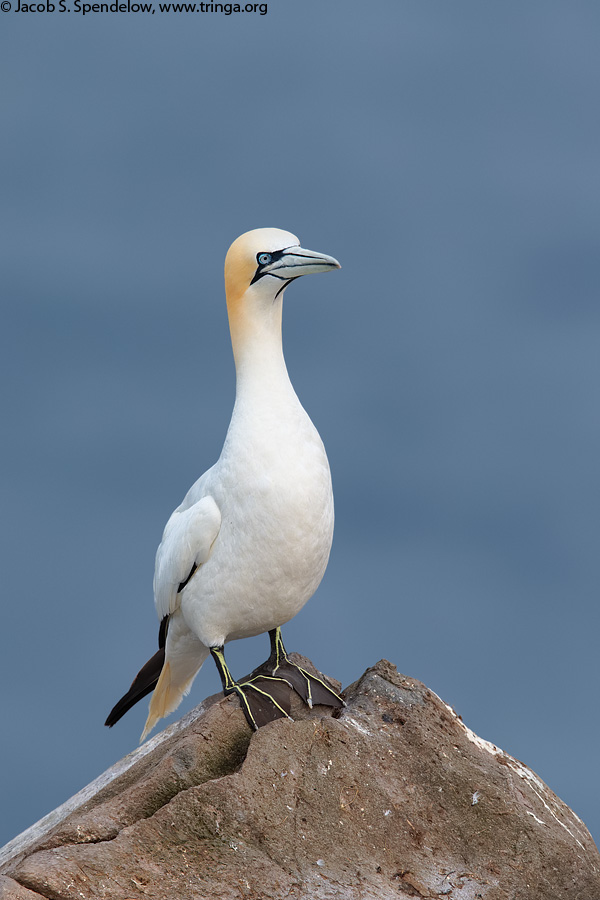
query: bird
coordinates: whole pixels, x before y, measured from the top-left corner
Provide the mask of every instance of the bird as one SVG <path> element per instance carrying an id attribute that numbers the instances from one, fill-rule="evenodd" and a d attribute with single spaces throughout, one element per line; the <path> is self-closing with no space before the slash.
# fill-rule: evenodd
<path id="1" fill-rule="evenodd" d="M 282 309 L 285 290 L 300 277 L 342 268 L 335 258 L 303 248 L 295 234 L 276 228 L 259 228 L 244 233 L 233 242 L 226 255 L 224 272 L 227 310 L 236 374 L 236 387 L 233 411 L 219 460 L 194 483 L 168 520 L 155 558 L 154 596 L 159 622 L 159 650 L 140 670 L 127 692 L 115 705 L 104 723 L 111 728 L 137 701 L 152 693 L 141 743 L 161 718 L 173 712 L 188 693 L 201 666 L 210 655 L 215 662 L 225 695 L 235 694 L 252 730 L 290 714 L 292 689 L 311 707 L 316 703 L 341 709 L 345 701 L 324 681 L 290 660 L 282 639 L 281 627 L 296 615 L 316 591 L 326 570 L 333 538 L 334 508 L 330 469 L 323 442 L 297 396 L 288 375 L 282 347 Z M 270 643 L 270 657 L 245 678 L 236 682 L 225 661 L 225 643 L 268 632 Z"/>

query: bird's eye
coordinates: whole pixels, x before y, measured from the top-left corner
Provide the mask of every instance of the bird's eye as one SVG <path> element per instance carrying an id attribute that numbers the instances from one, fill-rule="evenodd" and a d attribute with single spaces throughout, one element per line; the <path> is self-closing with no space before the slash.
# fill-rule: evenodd
<path id="1" fill-rule="evenodd" d="M 260 265 L 265 265 L 269 264 L 272 260 L 271 254 L 267 253 L 261 253 L 257 255 L 257 260 Z"/>

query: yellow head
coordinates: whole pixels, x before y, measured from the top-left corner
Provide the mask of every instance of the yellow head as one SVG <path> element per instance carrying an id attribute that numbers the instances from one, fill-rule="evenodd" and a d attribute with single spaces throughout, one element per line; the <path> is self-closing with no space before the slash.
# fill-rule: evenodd
<path id="1" fill-rule="evenodd" d="M 254 343 L 264 346 L 268 335 L 278 336 L 279 347 L 281 343 L 281 297 L 286 286 L 300 276 L 340 268 L 339 263 L 330 256 L 303 249 L 295 235 L 279 229 L 268 228 L 249 231 L 237 238 L 229 249 L 225 262 L 225 286 L 230 328 L 236 366 L 240 361 L 246 347 Z"/>
<path id="2" fill-rule="evenodd" d="M 297 237 L 288 232 L 272 228 L 264 228 L 246 232 L 236 239 L 230 247 L 225 260 L 225 285 L 227 301 L 230 313 L 249 289 L 254 288 L 262 294 L 268 293 L 275 297 L 293 280 L 302 275 L 326 271 L 340 267 L 338 262 L 329 256 L 301 248 Z"/>

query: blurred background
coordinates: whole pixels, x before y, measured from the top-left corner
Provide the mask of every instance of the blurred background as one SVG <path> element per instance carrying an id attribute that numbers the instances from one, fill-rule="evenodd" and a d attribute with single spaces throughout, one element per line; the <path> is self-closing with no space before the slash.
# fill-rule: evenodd
<path id="1" fill-rule="evenodd" d="M 305 246 L 337 256 L 343 271 L 292 285 L 284 303 L 284 341 L 291 380 L 326 443 L 334 479 L 338 525 L 328 572 L 316 596 L 285 630 L 285 642 L 347 685 L 383 656 L 442 696 L 474 731 L 525 762 L 600 836 L 598 676 L 600 487 L 600 301 L 600 8 L 595 1 L 444 1 L 268 0 L 268 14 L 137 14 L 0 13 L 2 90 L 2 517 L 2 706 L 0 844 L 35 822 L 136 746 L 146 715 L 145 700 L 109 732 L 102 721 L 156 646 L 157 622 L 151 597 L 154 556 L 166 519 L 193 482 L 219 455 L 234 399 L 234 376 L 223 291 L 223 259 L 231 240 L 250 227 L 275 226 L 295 232 Z M 229 664 L 240 676 L 265 658 L 269 642 L 263 637 L 229 646 Z M 220 688 L 215 668 L 208 662 L 176 717 Z"/>

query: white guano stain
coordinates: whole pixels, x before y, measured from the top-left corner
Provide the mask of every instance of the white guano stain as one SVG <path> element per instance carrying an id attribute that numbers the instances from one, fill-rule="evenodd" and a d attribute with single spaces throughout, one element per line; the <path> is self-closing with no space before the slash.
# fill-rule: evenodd
<path id="1" fill-rule="evenodd" d="M 450 706 L 438 697 L 441 702 L 460 726 L 468 740 L 479 748 L 495 757 L 502 757 L 503 761 L 511 771 L 525 781 L 546 810 L 555 820 L 570 836 L 584 852 L 586 848 L 565 823 L 557 814 L 558 811 L 564 815 L 565 811 L 571 813 L 570 809 L 561 803 L 556 802 L 549 798 L 556 811 L 545 801 L 543 794 L 550 790 L 529 768 L 490 742 L 481 738 L 466 726 Z M 534 813 L 527 811 L 528 815 L 532 816 L 538 823 L 548 828 L 547 824 L 537 817 Z M 584 823 L 573 813 L 575 824 Z"/>
<path id="2" fill-rule="evenodd" d="M 343 723 L 346 723 L 351 725 L 357 730 L 361 733 L 372 738 L 373 734 L 355 719 L 349 716 L 345 715 L 339 720 Z M 358 750 L 357 753 L 358 756 Z"/>

